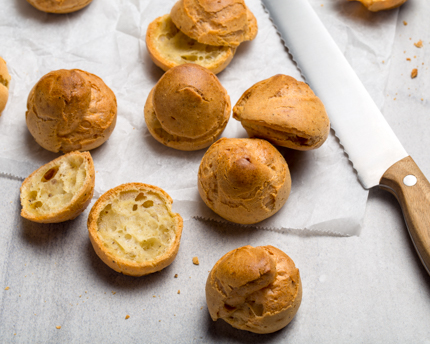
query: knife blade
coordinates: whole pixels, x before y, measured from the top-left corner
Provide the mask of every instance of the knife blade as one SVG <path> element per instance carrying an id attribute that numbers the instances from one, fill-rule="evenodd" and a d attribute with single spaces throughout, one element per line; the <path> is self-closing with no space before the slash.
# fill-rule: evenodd
<path id="1" fill-rule="evenodd" d="M 325 106 L 335 133 L 357 172 L 358 178 L 363 187 L 367 189 L 378 186 L 392 193 L 400 203 L 409 233 L 419 256 L 426 270 L 430 275 L 430 183 L 406 151 L 350 65 L 307 0 L 262 0 L 264 6 L 285 43 L 286 47 L 296 63 L 306 81 Z"/>

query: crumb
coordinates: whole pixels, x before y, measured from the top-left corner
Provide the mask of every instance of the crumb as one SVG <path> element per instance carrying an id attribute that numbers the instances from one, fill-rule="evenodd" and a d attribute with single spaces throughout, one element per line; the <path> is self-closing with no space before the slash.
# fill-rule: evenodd
<path id="1" fill-rule="evenodd" d="M 413 69 L 411 73 L 411 77 L 412 79 L 417 77 L 418 73 L 418 71 L 415 67 L 415 69 Z"/>
<path id="2" fill-rule="evenodd" d="M 403 24 L 406 26 L 409 24 L 405 21 L 403 21 Z"/>
<path id="3" fill-rule="evenodd" d="M 425 99 L 421 98 L 421 102 L 422 101 Z"/>
<path id="4" fill-rule="evenodd" d="M 180 294 L 180 290 L 178 290 L 177 294 Z"/>
<path id="5" fill-rule="evenodd" d="M 156 295 L 153 295 L 153 298 L 156 298 Z"/>
<path id="6" fill-rule="evenodd" d="M 178 278 L 178 274 L 176 274 L 175 273 L 174 278 Z"/>
<path id="7" fill-rule="evenodd" d="M 79 295 L 80 299 L 82 296 L 83 295 Z"/>
<path id="8" fill-rule="evenodd" d="M 416 56 L 413 57 L 416 58 Z"/>
<path id="9" fill-rule="evenodd" d="M 325 4 L 321 4 L 321 7 L 325 6 L 323 5 Z"/>
<path id="10" fill-rule="evenodd" d="M 384 64 L 385 62 L 383 59 L 382 63 Z"/>
<path id="11" fill-rule="evenodd" d="M 411 61 L 411 59 L 410 58 L 406 58 L 407 61 Z"/>
<path id="12" fill-rule="evenodd" d="M 6 286 L 4 290 L 8 290 L 11 289 L 7 286 L 7 288 Z"/>
<path id="13" fill-rule="evenodd" d="M 199 265 L 199 262 L 198 257 L 194 257 L 193 256 L 192 261 L 194 265 Z"/>
<path id="14" fill-rule="evenodd" d="M 56 326 L 56 329 L 61 329 L 61 326 Z"/>
<path id="15" fill-rule="evenodd" d="M 406 53 L 406 51 L 403 52 Z"/>
<path id="16" fill-rule="evenodd" d="M 129 319 L 130 317 L 131 316 L 127 315 L 126 314 L 125 319 Z"/>
<path id="17" fill-rule="evenodd" d="M 87 293 L 87 291 L 84 292 Z"/>
<path id="18" fill-rule="evenodd" d="M 422 40 L 420 40 L 416 43 L 414 43 L 415 47 L 420 48 L 422 48 L 423 44 Z"/>
<path id="19" fill-rule="evenodd" d="M 395 100 L 396 100 L 396 98 L 392 99 Z"/>
<path id="20" fill-rule="evenodd" d="M 112 294 L 115 295 L 117 293 L 114 291 L 112 291 Z"/>

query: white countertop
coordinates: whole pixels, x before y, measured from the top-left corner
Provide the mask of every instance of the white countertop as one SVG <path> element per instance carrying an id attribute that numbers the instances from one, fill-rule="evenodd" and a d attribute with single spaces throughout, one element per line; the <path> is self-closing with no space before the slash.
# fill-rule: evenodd
<path id="1" fill-rule="evenodd" d="M 0 232 L 0 342 L 9 343 L 237 343 L 430 343 L 430 277 L 422 266 L 411 242 L 398 203 L 391 194 L 376 188 L 370 191 L 360 235 L 350 237 L 334 236 L 299 230 L 267 231 L 192 219 L 186 219 L 179 253 L 173 264 L 160 272 L 141 278 L 128 277 L 114 272 L 96 256 L 87 235 L 86 220 L 90 207 L 75 220 L 55 225 L 43 225 L 32 223 L 20 217 L 19 190 L 22 181 L 0 176 L 0 217 L 3 223 Z M 405 148 L 426 175 L 430 177 L 430 136 L 426 132 L 430 126 L 430 54 L 430 4 L 425 0 L 410 0 L 398 10 L 380 14 L 368 14 L 359 4 L 334 0 L 311 0 L 322 20 L 326 20 L 324 9 L 329 8 L 343 22 L 351 21 L 351 29 L 339 34 L 333 21 L 325 22 L 353 66 L 360 66 L 370 44 L 356 27 L 372 28 L 391 20 L 397 23 L 390 37 L 380 37 L 382 44 L 387 44 L 392 53 L 382 57 L 372 72 L 379 69 L 384 73 L 383 86 L 373 81 L 375 100 Z M 212 322 L 206 307 L 204 289 L 208 273 L 221 254 L 247 244 L 255 246 L 274 245 L 286 252 L 300 270 L 303 286 L 302 304 L 294 320 L 284 329 L 270 335 L 258 335 L 234 329 L 222 321 Z M 19 3 L 20 25 L 30 24 L 39 13 L 24 3 Z M 356 70 L 365 85 L 371 89 L 369 70 Z M 4 54 L 1 44 L 2 32 L 14 33 L 2 25 L 0 32 L 0 56 Z M 410 71 L 418 67 L 418 78 L 410 79 Z M 355 50 L 347 49 L 350 37 L 354 37 Z M 423 40 L 423 49 L 415 48 L 412 43 Z M 0 26 L 3 17 L 13 7 L 0 11 Z M 29 39 L 27 49 L 36 49 L 37 44 Z M 193 256 L 199 257 L 200 265 L 192 265 Z M 249 0 L 250 6 L 257 6 L 258 0 Z M 60 20 L 58 16 L 52 16 L 51 21 Z M 7 0 L 0 0 L 1 9 Z M 138 7 L 140 2 L 129 0 Z"/>

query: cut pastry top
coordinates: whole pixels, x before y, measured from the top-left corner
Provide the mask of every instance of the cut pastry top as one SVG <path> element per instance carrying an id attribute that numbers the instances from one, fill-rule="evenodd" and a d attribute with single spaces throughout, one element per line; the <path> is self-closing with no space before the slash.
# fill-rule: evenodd
<path id="1" fill-rule="evenodd" d="M 219 1 L 205 0 L 179 0 L 173 7 L 171 11 L 171 17 L 176 26 L 180 30 L 190 37 L 201 43 L 218 46 L 224 45 L 229 46 L 238 46 L 241 42 L 254 39 L 258 30 L 256 18 L 248 8 L 243 0 L 223 0 Z"/>
<path id="2" fill-rule="evenodd" d="M 247 89 L 233 108 L 233 117 L 240 121 L 251 137 L 263 138 L 275 144 L 299 150 L 307 150 L 317 148 L 323 144 L 328 136 L 330 128 L 330 122 L 322 102 L 314 93 L 308 85 L 286 75 L 276 75 L 268 79 L 259 82 Z"/>

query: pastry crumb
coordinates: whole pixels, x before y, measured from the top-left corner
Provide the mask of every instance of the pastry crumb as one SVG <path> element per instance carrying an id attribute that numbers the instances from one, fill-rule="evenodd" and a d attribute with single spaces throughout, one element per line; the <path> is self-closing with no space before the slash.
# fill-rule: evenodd
<path id="1" fill-rule="evenodd" d="M 195 257 L 194 258 L 193 256 L 192 261 L 194 265 L 199 265 L 199 261 L 197 256 Z"/>
<path id="2" fill-rule="evenodd" d="M 176 274 L 175 273 L 174 278 L 178 278 L 178 274 Z"/>
<path id="3" fill-rule="evenodd" d="M 9 290 L 10 289 L 8 285 L 7 288 L 6 286 L 4 290 Z"/>
<path id="4" fill-rule="evenodd" d="M 413 44 L 418 48 L 422 48 L 423 44 L 422 40 L 420 40 L 417 42 Z"/>
<path id="5" fill-rule="evenodd" d="M 412 79 L 417 77 L 418 73 L 418 71 L 415 67 L 415 69 L 413 69 L 411 73 L 411 77 Z"/>
<path id="6" fill-rule="evenodd" d="M 125 319 L 129 319 L 130 317 L 131 316 L 127 315 L 126 314 Z"/>
<path id="7" fill-rule="evenodd" d="M 405 21 L 403 21 L 404 26 L 407 26 L 409 24 Z"/>
<path id="8" fill-rule="evenodd" d="M 110 292 L 114 295 L 117 293 L 114 291 Z"/>
<path id="9" fill-rule="evenodd" d="M 180 290 L 178 290 L 177 294 L 180 294 Z"/>
<path id="10" fill-rule="evenodd" d="M 56 326 L 56 329 L 61 329 L 61 326 Z"/>
<path id="11" fill-rule="evenodd" d="M 407 61 L 411 61 L 411 59 L 410 58 L 406 58 Z"/>

